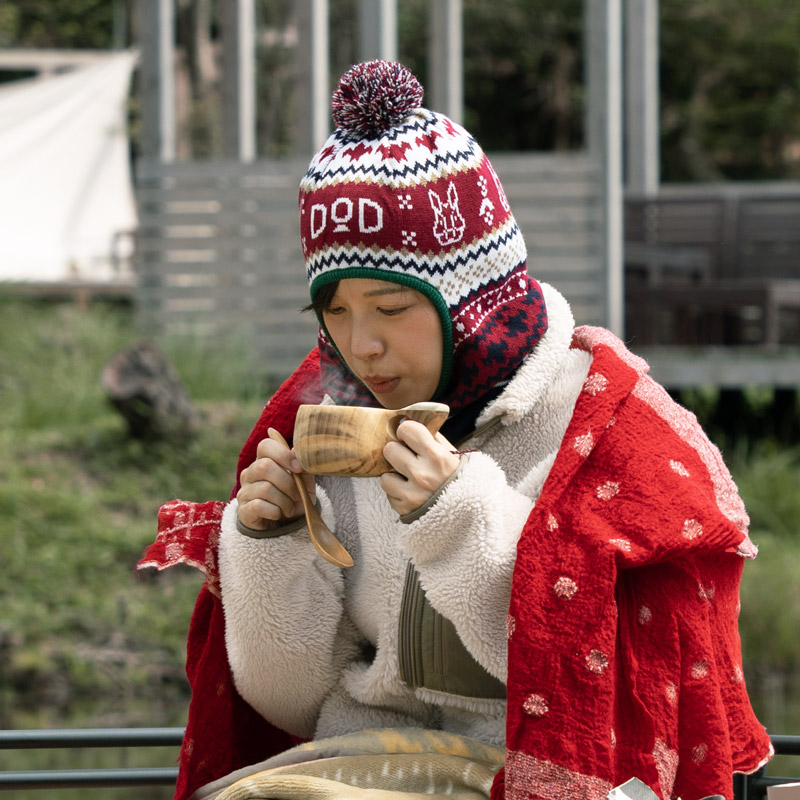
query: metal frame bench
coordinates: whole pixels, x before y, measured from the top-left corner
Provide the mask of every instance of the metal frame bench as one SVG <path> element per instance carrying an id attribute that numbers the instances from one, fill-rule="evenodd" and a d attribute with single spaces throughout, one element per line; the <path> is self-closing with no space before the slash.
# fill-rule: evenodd
<path id="1" fill-rule="evenodd" d="M 764 767 L 751 775 L 734 775 L 734 794 L 735 800 L 764 800 L 767 795 L 767 789 L 771 786 L 775 786 L 787 783 L 792 783 L 800 781 L 800 777 L 782 777 L 772 776 L 767 774 L 768 767 Z M 784 735 L 772 735 L 771 738 L 776 755 L 800 756 L 800 736 Z"/>
<path id="2" fill-rule="evenodd" d="M 732 185 L 668 187 L 654 197 L 628 197 L 625 203 L 626 337 L 638 345 L 754 345 L 770 348 L 800 343 L 800 184 L 779 185 Z"/>
<path id="3" fill-rule="evenodd" d="M 179 749 L 185 729 L 179 728 L 139 728 L 36 730 L 0 730 L 0 749 L 7 750 L 36 749 L 120 748 L 135 747 L 174 746 Z M 177 767 L 148 767 L 142 768 L 43 770 L 17 770 L 0 772 L 0 790 L 27 789 L 85 788 L 175 785 L 178 772 Z"/>

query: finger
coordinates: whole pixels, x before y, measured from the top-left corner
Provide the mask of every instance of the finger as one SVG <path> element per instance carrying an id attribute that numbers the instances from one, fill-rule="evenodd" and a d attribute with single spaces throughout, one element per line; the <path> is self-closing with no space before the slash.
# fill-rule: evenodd
<path id="1" fill-rule="evenodd" d="M 394 511 L 400 514 L 404 514 L 405 502 L 403 498 L 404 484 L 408 483 L 406 479 L 396 473 L 389 472 L 380 476 L 379 481 L 379 485 L 384 492 L 390 505 Z"/>
<path id="2" fill-rule="evenodd" d="M 430 457 L 445 462 L 450 460 L 446 456 L 453 455 L 455 448 L 439 431 L 434 435 L 422 424 L 412 420 L 405 420 L 399 425 L 397 430 L 398 438 L 410 449 L 422 458 Z"/>
<path id="3" fill-rule="evenodd" d="M 269 438 L 264 438 L 257 444 L 256 458 L 270 458 L 286 470 L 298 472 L 303 470 L 293 451 L 282 444 Z"/>
<path id="4" fill-rule="evenodd" d="M 240 479 L 241 485 L 265 483 L 273 484 L 282 492 L 295 499 L 299 499 L 299 495 L 291 473 L 270 458 L 260 458 L 241 472 Z"/>
<path id="5" fill-rule="evenodd" d="M 438 430 L 434 437 L 435 441 L 445 449 L 449 452 L 452 453 L 458 449 L 440 432 Z"/>
<path id="6" fill-rule="evenodd" d="M 240 506 L 252 503 L 249 513 L 256 514 L 264 518 L 279 521 L 283 519 L 291 519 L 302 513 L 302 505 L 294 489 L 294 494 L 288 494 L 272 483 L 265 481 L 244 485 L 237 495 Z"/>
<path id="7" fill-rule="evenodd" d="M 282 512 L 278 507 L 262 500 L 253 500 L 245 503 L 240 502 L 237 511 L 239 520 L 247 527 L 257 530 L 263 530 L 276 527 L 279 525 L 282 518 Z"/>
<path id="8" fill-rule="evenodd" d="M 397 512 L 401 514 L 409 513 L 423 504 L 427 499 L 429 495 L 416 484 L 407 480 L 403 476 L 396 473 L 386 473 L 379 478 L 379 484 L 386 495 L 391 507 Z"/>
<path id="9" fill-rule="evenodd" d="M 410 421 L 401 424 L 398 429 L 398 436 L 403 435 L 403 442 L 390 442 L 384 448 L 384 456 L 396 471 L 417 484 L 429 493 L 435 491 L 458 467 L 459 459 L 444 444 L 437 442 L 427 429 L 418 423 Z"/>
<path id="10" fill-rule="evenodd" d="M 399 440 L 417 454 L 422 454 L 436 444 L 430 432 L 424 425 L 414 420 L 406 419 L 400 423 L 397 429 L 397 436 Z"/>
<path id="11" fill-rule="evenodd" d="M 411 477 L 415 465 L 418 458 L 417 454 L 403 443 L 392 441 L 384 445 L 383 455 L 395 471 L 407 478 Z"/>

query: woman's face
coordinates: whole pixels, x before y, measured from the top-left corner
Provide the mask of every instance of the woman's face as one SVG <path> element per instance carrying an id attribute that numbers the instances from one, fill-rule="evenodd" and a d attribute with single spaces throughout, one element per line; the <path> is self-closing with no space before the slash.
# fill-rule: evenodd
<path id="1" fill-rule="evenodd" d="M 350 369 L 366 386 L 383 407 L 393 409 L 431 399 L 439 383 L 443 362 L 443 340 L 440 319 L 432 303 L 420 292 L 398 284 L 375 279 L 348 278 L 340 280 L 330 304 L 323 314 L 325 325 L 336 346 Z"/>

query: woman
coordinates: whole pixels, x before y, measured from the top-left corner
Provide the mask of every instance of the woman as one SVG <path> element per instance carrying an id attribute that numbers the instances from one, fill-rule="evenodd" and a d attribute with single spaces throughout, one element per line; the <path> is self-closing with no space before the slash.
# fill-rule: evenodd
<path id="1" fill-rule="evenodd" d="M 399 64 L 370 61 L 344 75 L 332 101 L 335 132 L 312 161 L 300 187 L 300 228 L 312 303 L 320 322 L 320 346 L 271 401 L 243 452 L 235 498 L 205 527 L 219 537 L 219 593 L 224 611 L 226 658 L 238 693 L 260 718 L 295 737 L 327 742 L 368 731 L 438 731 L 503 751 L 491 795 L 600 798 L 631 777 L 642 779 L 661 797 L 730 796 L 733 771 L 753 771 L 770 756 L 769 739 L 753 716 L 743 683 L 736 622 L 737 594 L 743 559 L 756 553 L 746 534 L 747 517 L 722 459 L 689 415 L 646 375 L 647 366 L 606 330 L 576 327 L 568 305 L 560 293 L 528 276 L 525 246 L 498 178 L 479 146 L 462 127 L 421 106 L 422 91 L 413 75 Z M 400 407 L 428 399 L 448 404 L 452 413 L 438 435 L 407 419 L 383 453 L 394 471 L 375 479 L 316 478 L 303 473 L 292 451 L 266 436 L 271 424 L 290 436 L 296 404 L 303 401 Z M 291 471 L 301 475 L 327 523 L 354 557 L 355 567 L 344 571 L 324 561 L 311 549 Z M 190 731 L 211 713 L 211 688 L 196 679 Z M 186 732 L 183 779 L 197 787 L 197 739 Z M 213 640 L 199 634 L 190 643 L 190 653 Z M 263 755 L 286 745 L 273 739 Z M 231 755 L 231 769 L 248 761 Z M 163 565 L 154 552 L 147 563 Z"/>

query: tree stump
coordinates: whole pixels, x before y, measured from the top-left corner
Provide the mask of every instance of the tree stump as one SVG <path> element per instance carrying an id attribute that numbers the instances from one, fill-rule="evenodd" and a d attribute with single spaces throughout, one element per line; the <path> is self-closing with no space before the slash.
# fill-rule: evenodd
<path id="1" fill-rule="evenodd" d="M 190 436 L 194 433 L 197 423 L 197 413 L 187 392 L 176 370 L 152 342 L 144 341 L 118 352 L 102 371 L 101 382 L 111 403 L 121 414 L 127 422 L 129 434 L 134 438 L 148 440 Z"/>

